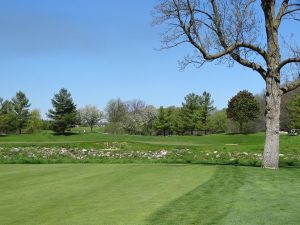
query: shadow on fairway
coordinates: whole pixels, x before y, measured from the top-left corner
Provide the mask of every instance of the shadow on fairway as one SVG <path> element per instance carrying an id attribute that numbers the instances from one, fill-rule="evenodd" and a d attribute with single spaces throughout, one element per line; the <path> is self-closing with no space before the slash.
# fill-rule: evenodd
<path id="1" fill-rule="evenodd" d="M 54 133 L 51 135 L 56 136 L 75 136 L 79 135 L 79 133 L 69 132 L 65 133 L 61 134 L 63 133 Z"/>
<path id="2" fill-rule="evenodd" d="M 257 134 L 254 132 L 246 132 L 242 133 L 225 133 L 225 135 L 229 136 L 242 135 L 246 135 Z"/>
<path id="3" fill-rule="evenodd" d="M 148 218 L 146 224 L 162 224 L 166 225 L 168 224 L 172 225 L 179 224 L 195 224 L 199 225 L 204 224 L 222 224 L 222 219 L 224 219 L 230 211 L 231 207 L 234 202 L 234 197 L 236 193 L 243 184 L 244 182 L 244 175 L 242 170 L 238 167 L 225 169 L 221 166 L 212 177 L 205 183 L 199 186 L 190 192 L 171 202 L 157 211 Z"/>

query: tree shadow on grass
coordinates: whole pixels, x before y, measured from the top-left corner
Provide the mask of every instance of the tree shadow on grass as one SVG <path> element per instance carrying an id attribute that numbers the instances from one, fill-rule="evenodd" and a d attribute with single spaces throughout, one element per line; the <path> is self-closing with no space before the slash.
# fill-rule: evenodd
<path id="1" fill-rule="evenodd" d="M 71 132 L 68 132 L 64 133 L 54 133 L 51 135 L 56 136 L 75 136 L 80 134 L 78 133 Z"/>
<path id="2" fill-rule="evenodd" d="M 230 211 L 231 207 L 234 202 L 234 197 L 236 193 L 243 184 L 244 182 L 244 176 L 242 170 L 237 167 L 227 167 L 229 168 L 219 167 L 213 177 L 205 183 L 195 188 L 195 189 L 171 202 L 154 213 L 148 218 L 146 224 L 162 224 L 166 225 L 168 224 L 173 225 L 178 224 L 182 225 L 187 224 L 195 224 L 199 225 L 210 224 L 222 224 L 222 221 Z"/>
<path id="3" fill-rule="evenodd" d="M 256 134 L 256 132 L 245 132 L 241 133 L 226 133 L 225 135 L 231 136 L 238 135 L 247 135 Z"/>

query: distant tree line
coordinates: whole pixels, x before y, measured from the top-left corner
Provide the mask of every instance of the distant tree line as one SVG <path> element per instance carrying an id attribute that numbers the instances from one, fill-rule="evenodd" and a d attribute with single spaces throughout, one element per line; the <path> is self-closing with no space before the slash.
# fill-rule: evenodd
<path id="1" fill-rule="evenodd" d="M 78 109 L 72 98 L 71 93 L 63 87 L 52 99 L 52 108 L 47 112 L 47 120 L 41 118 L 40 111 L 36 109 L 30 110 L 31 104 L 25 94 L 21 91 L 17 92 L 15 96 L 10 100 L 5 100 L 0 97 L 0 134 L 20 133 L 18 134 L 39 132 L 42 130 L 52 130 L 57 133 L 64 134 L 71 131 L 71 127 L 80 126 L 89 127 L 92 133 L 94 127 L 103 126 L 106 133 L 124 133 L 132 135 L 203 135 L 217 133 L 239 133 L 264 131 L 265 109 L 265 94 L 255 95 L 245 90 L 240 92 L 229 100 L 227 108 L 219 110 L 214 106 L 214 102 L 210 93 L 204 92 L 200 95 L 195 93 L 191 93 L 186 96 L 180 107 L 173 106 L 157 108 L 151 105 L 147 105 L 144 101 L 140 100 L 124 101 L 119 98 L 110 100 L 103 112 L 95 106 L 87 105 L 82 108 Z M 300 129 L 300 87 L 292 92 L 284 96 L 282 100 L 281 113 L 281 130 L 287 130 L 294 128 Z"/>

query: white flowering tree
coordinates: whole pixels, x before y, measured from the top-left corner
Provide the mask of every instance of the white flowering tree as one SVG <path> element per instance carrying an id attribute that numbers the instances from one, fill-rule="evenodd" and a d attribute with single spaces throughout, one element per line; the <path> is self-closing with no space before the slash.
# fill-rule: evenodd
<path id="1" fill-rule="evenodd" d="M 92 133 L 93 129 L 100 121 L 104 117 L 102 112 L 95 106 L 89 105 L 88 105 L 83 108 L 79 110 L 80 117 L 81 121 L 81 123 L 89 126 L 91 130 Z"/>

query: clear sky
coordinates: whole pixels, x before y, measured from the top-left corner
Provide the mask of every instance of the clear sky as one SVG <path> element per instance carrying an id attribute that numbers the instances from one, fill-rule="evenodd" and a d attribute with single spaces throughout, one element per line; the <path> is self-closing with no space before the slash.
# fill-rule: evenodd
<path id="1" fill-rule="evenodd" d="M 156 106 L 180 105 L 185 95 L 192 92 L 200 94 L 204 91 L 208 91 L 212 94 L 215 104 L 219 108 L 225 107 L 229 99 L 239 91 L 245 89 L 255 93 L 261 93 L 265 84 L 258 74 L 248 69 L 243 68 L 237 65 L 232 68 L 228 68 L 223 65 L 207 64 L 200 69 L 190 67 L 181 73 L 178 68 L 178 61 L 188 52 L 185 46 L 169 50 L 157 51 L 160 46 L 159 28 L 151 26 L 151 12 L 156 0 L 116 0 L 112 1 L 82 0 L 0 0 L 0 96 L 6 99 L 13 97 L 18 90 L 24 91 L 29 98 L 33 108 L 39 108 L 43 114 L 51 107 L 51 98 L 60 88 L 65 87 L 70 91 L 76 104 L 80 107 L 86 104 L 92 104 L 104 109 L 108 100 L 119 97 L 124 100 L 141 99 Z"/>

